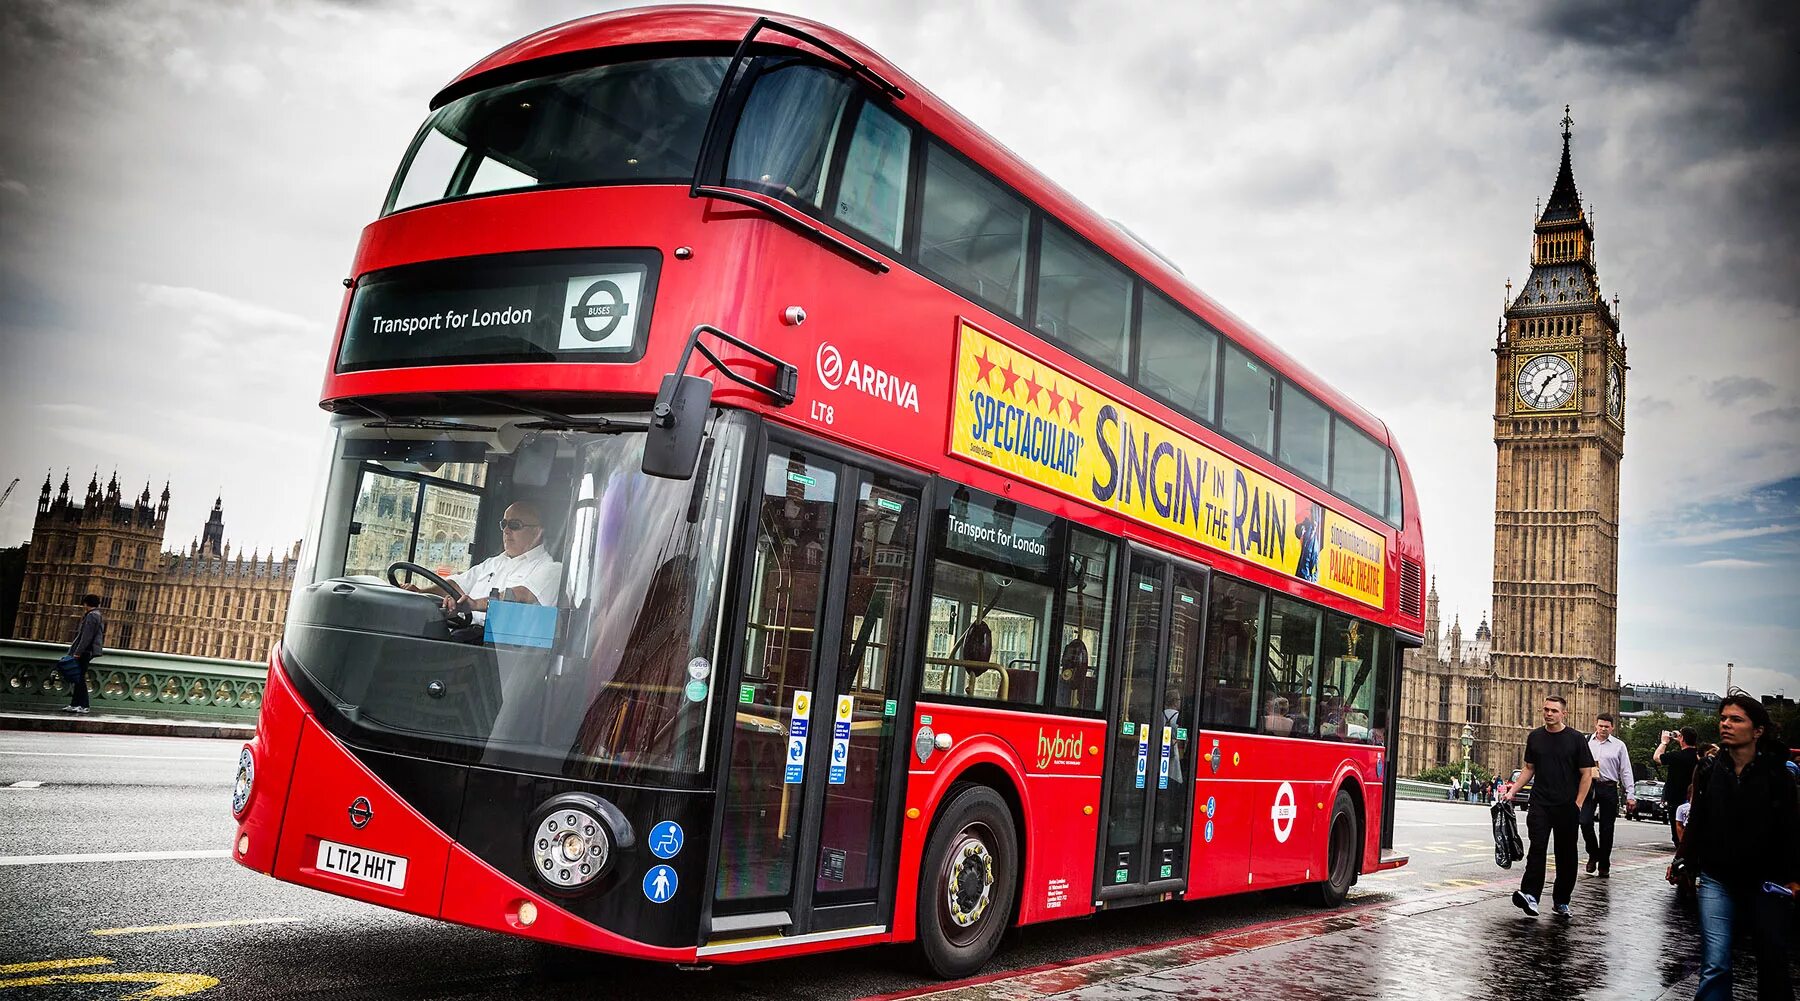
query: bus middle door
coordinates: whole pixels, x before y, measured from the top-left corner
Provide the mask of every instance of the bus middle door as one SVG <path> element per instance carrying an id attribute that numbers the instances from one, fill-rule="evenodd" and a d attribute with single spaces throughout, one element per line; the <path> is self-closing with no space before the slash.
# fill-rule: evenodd
<path id="1" fill-rule="evenodd" d="M 1204 568 L 1134 549 L 1125 586 L 1122 669 L 1110 704 L 1106 806 L 1097 871 L 1096 897 L 1104 906 L 1166 898 L 1186 888 L 1192 835 L 1196 689 L 1206 605 L 1207 572 Z"/>

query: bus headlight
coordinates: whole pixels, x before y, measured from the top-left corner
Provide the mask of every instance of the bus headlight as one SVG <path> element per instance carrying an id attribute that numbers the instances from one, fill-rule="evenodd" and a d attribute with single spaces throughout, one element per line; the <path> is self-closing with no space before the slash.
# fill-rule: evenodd
<path id="1" fill-rule="evenodd" d="M 250 746 L 246 745 L 241 749 L 232 795 L 232 809 L 234 816 L 241 816 L 246 807 L 252 791 L 254 779 L 254 759 Z"/>
<path id="2" fill-rule="evenodd" d="M 565 893 L 580 892 L 606 873 L 619 849 L 631 847 L 629 829 L 617 808 L 595 796 L 582 793 L 573 793 L 556 797 L 539 809 L 535 826 L 531 831 L 529 851 L 533 872 L 554 891 Z"/>

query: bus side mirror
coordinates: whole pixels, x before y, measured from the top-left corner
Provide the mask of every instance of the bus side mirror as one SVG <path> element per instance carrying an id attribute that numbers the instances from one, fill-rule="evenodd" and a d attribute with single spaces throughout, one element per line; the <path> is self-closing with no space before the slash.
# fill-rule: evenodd
<path id="1" fill-rule="evenodd" d="M 663 378 L 646 437 L 641 471 L 649 475 L 680 480 L 692 479 L 704 436 L 706 412 L 710 404 L 713 386 L 710 380 L 696 376 L 670 374 Z"/>

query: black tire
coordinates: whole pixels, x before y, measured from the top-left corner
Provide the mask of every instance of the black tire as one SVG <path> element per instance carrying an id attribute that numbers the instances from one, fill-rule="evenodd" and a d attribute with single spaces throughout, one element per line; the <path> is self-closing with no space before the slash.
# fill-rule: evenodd
<path id="1" fill-rule="evenodd" d="M 1347 789 L 1340 789 L 1331 810 L 1327 838 L 1327 879 L 1308 886 L 1308 894 L 1317 905 L 1333 909 L 1342 904 L 1356 878 L 1361 845 L 1361 839 L 1352 799 Z"/>
<path id="2" fill-rule="evenodd" d="M 1013 818 L 1005 801 L 992 789 L 977 784 L 954 787 L 927 843 L 917 897 L 918 938 L 925 966 L 941 979 L 965 977 L 979 970 L 995 953 L 1010 923 L 1019 877 L 1019 853 Z"/>

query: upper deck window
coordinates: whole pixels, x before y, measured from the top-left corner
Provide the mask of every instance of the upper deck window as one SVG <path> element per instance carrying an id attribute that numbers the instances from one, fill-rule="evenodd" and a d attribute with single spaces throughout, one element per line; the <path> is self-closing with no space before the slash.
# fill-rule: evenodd
<path id="1" fill-rule="evenodd" d="M 1044 229 L 1037 283 L 1035 326 L 1049 337 L 1117 371 L 1126 371 L 1130 317 L 1131 283 L 1124 270 L 1059 226 L 1047 224 Z"/>
<path id="2" fill-rule="evenodd" d="M 834 215 L 838 220 L 869 235 L 890 248 L 900 248 L 904 235 L 904 223 L 913 137 L 909 125 L 871 102 L 863 104 L 853 131 L 835 201 Z"/>
<path id="3" fill-rule="evenodd" d="M 1228 343 L 1225 352 L 1222 409 L 1222 426 L 1226 432 L 1265 454 L 1272 450 L 1274 423 L 1275 377 L 1271 371 L 1251 355 Z"/>
<path id="4" fill-rule="evenodd" d="M 822 206 L 826 175 L 851 91 L 849 81 L 837 72 L 790 57 L 767 57 L 756 60 L 752 71 L 754 79 L 732 143 L 726 169 L 726 182 L 802 203 L 816 210 Z"/>
<path id="5" fill-rule="evenodd" d="M 1325 408 L 1293 384 L 1283 381 L 1281 392 L 1280 438 L 1277 457 L 1283 464 L 1318 483 L 1326 483 L 1327 477 L 1330 415 Z"/>
<path id="6" fill-rule="evenodd" d="M 1214 419 L 1215 372 L 1219 338 L 1216 333 L 1155 293 L 1145 291 L 1142 309 L 1138 368 L 1140 385 L 1152 393 L 1206 421 Z"/>
<path id="7" fill-rule="evenodd" d="M 1334 449 L 1331 487 L 1335 492 L 1372 512 L 1385 511 L 1384 488 L 1386 484 L 1386 450 L 1369 436 L 1342 419 L 1334 419 Z"/>
<path id="8" fill-rule="evenodd" d="M 401 168 L 385 211 L 390 212 L 442 199 L 542 185 L 599 184 L 691 180 L 704 129 L 727 64 L 723 57 L 679 57 L 618 63 L 518 82 L 465 96 L 442 107 L 428 120 Z"/>
<path id="9" fill-rule="evenodd" d="M 1387 485 L 1386 518 L 1389 522 L 1397 526 L 1401 525 L 1403 520 L 1403 499 L 1397 462 L 1390 458 L 1387 462 Z"/>
<path id="10" fill-rule="evenodd" d="M 1016 316 L 1023 312 L 1024 271 L 1030 211 L 1025 203 L 935 144 L 928 151 L 923 187 L 923 209 L 921 213 L 919 263 L 988 304 Z"/>

